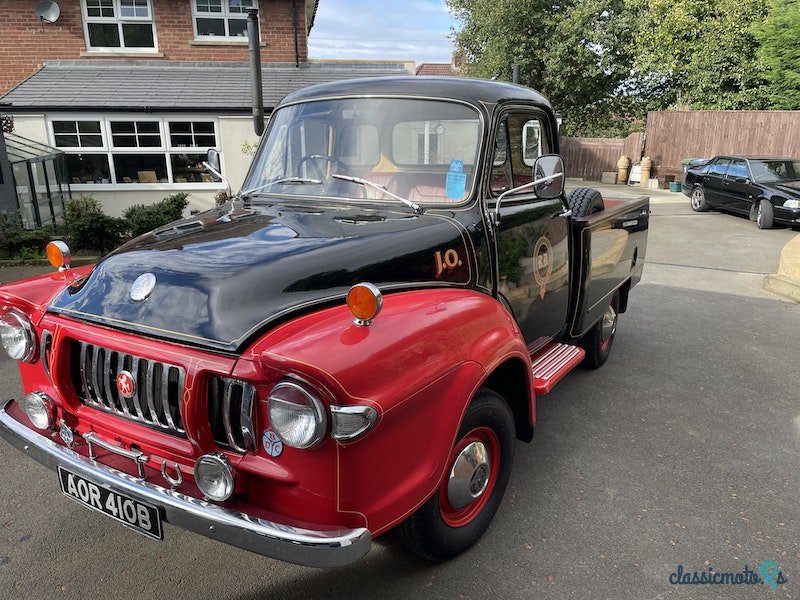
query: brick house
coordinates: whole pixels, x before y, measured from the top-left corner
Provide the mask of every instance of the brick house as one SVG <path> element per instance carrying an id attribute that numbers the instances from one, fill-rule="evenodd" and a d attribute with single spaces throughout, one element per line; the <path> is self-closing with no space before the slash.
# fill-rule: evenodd
<path id="1" fill-rule="evenodd" d="M 209 146 L 221 151 L 223 171 L 235 189 L 242 183 L 249 161 L 246 147 L 259 141 L 253 130 L 246 21 L 248 7 L 259 9 L 264 103 L 267 115 L 284 94 L 306 85 L 345 78 L 405 73 L 404 64 L 309 62 L 307 41 L 319 0 L 61 0 L 59 17 L 53 22 L 40 21 L 36 13 L 37 3 L 30 0 L 0 0 L 0 112 L 14 117 L 14 133 L 65 151 L 71 194 L 90 193 L 103 202 L 107 214 L 118 215 L 131 205 L 155 201 L 180 190 L 189 193 L 190 209 L 207 209 L 223 186 L 210 180 L 201 163 Z"/>

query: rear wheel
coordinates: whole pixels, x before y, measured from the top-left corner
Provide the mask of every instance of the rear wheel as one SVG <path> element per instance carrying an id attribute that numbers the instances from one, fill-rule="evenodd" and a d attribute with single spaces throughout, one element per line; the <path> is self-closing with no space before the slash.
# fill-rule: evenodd
<path id="1" fill-rule="evenodd" d="M 691 207 L 694 211 L 699 212 L 705 212 L 709 210 L 709 207 L 706 201 L 704 191 L 702 187 L 698 186 L 693 189 L 691 196 Z"/>
<path id="2" fill-rule="evenodd" d="M 604 364 L 610 355 L 618 323 L 619 297 L 616 293 L 602 318 L 579 340 L 579 344 L 586 351 L 583 366 L 594 369 L 598 368 Z"/>
<path id="3" fill-rule="evenodd" d="M 590 188 L 577 188 L 567 195 L 567 203 L 572 212 L 572 216 L 576 218 L 584 217 L 596 212 L 604 210 L 604 204 L 602 196 L 598 190 Z"/>
<path id="4" fill-rule="evenodd" d="M 448 458 L 446 475 L 436 492 L 412 515 L 396 528 L 398 536 L 405 546 L 422 558 L 435 562 L 446 560 L 464 551 L 477 541 L 488 527 L 502 499 L 509 478 L 513 460 L 514 422 L 509 406 L 503 398 L 491 390 L 482 388 L 475 396 L 467 409 L 455 444 Z"/>
<path id="5" fill-rule="evenodd" d="M 762 199 L 758 205 L 756 216 L 756 221 L 758 229 L 767 229 L 772 228 L 774 220 L 774 213 L 772 204 L 767 199 Z"/>

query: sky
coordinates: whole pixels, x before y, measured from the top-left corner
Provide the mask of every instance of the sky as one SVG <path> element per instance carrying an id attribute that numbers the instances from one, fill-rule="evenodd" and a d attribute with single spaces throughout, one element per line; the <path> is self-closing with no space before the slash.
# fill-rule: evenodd
<path id="1" fill-rule="evenodd" d="M 418 62 L 451 63 L 453 46 L 449 35 L 454 22 L 442 0 L 398 0 L 391 2 L 384 0 L 320 0 L 314 24 L 309 36 L 309 58 L 314 59 L 396 60 L 409 60 Z"/>

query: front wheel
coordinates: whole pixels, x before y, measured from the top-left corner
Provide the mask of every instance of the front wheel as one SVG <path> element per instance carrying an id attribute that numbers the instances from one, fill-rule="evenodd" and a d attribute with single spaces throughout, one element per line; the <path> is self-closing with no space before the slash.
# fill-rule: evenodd
<path id="1" fill-rule="evenodd" d="M 772 228 L 774 221 L 774 214 L 773 205 L 767 199 L 762 199 L 758 205 L 756 213 L 756 221 L 758 229 L 768 229 Z"/>
<path id="2" fill-rule="evenodd" d="M 616 332 L 618 320 L 619 301 L 618 294 L 615 294 L 602 318 L 580 339 L 579 344 L 586 352 L 583 364 L 586 368 L 596 369 L 603 365 L 609 357 Z"/>
<path id="3" fill-rule="evenodd" d="M 691 207 L 694 211 L 699 212 L 705 212 L 709 210 L 709 207 L 706 200 L 703 188 L 698 186 L 693 189 L 691 196 Z"/>
<path id="4" fill-rule="evenodd" d="M 421 558 L 434 562 L 446 560 L 464 551 L 477 541 L 488 527 L 499 506 L 509 479 L 513 460 L 514 426 L 513 416 L 506 401 L 492 390 L 481 388 L 472 400 L 465 415 L 454 446 L 448 458 L 446 476 L 435 493 L 412 515 L 397 527 L 397 534 L 404 545 Z"/>

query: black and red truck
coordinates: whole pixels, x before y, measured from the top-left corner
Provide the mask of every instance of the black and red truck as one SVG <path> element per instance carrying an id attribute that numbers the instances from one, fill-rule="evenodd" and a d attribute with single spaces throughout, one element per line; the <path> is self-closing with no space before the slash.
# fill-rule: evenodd
<path id="1" fill-rule="evenodd" d="M 640 280 L 645 256 L 649 211 L 648 199 L 605 199 L 585 187 L 566 194 L 556 118 L 548 101 L 534 90 L 506 83 L 454 78 L 407 77 L 342 81 L 301 90 L 286 97 L 275 110 L 241 191 L 225 206 L 166 226 L 130 241 L 92 266 L 69 269 L 69 249 L 60 241 L 47 248 L 57 272 L 0 287 L 0 334 L 7 353 L 19 363 L 25 397 L 0 404 L 0 436 L 32 458 L 54 469 L 52 489 L 149 537 L 162 539 L 164 522 L 280 560 L 315 566 L 338 566 L 356 561 L 369 550 L 372 539 L 394 529 L 409 549 L 430 560 L 443 560 L 466 549 L 482 535 L 499 507 L 511 470 L 516 440 L 532 441 L 537 400 L 578 364 L 597 368 L 607 359 L 632 287 Z M 209 152 L 210 168 L 216 171 L 218 154 Z"/>

